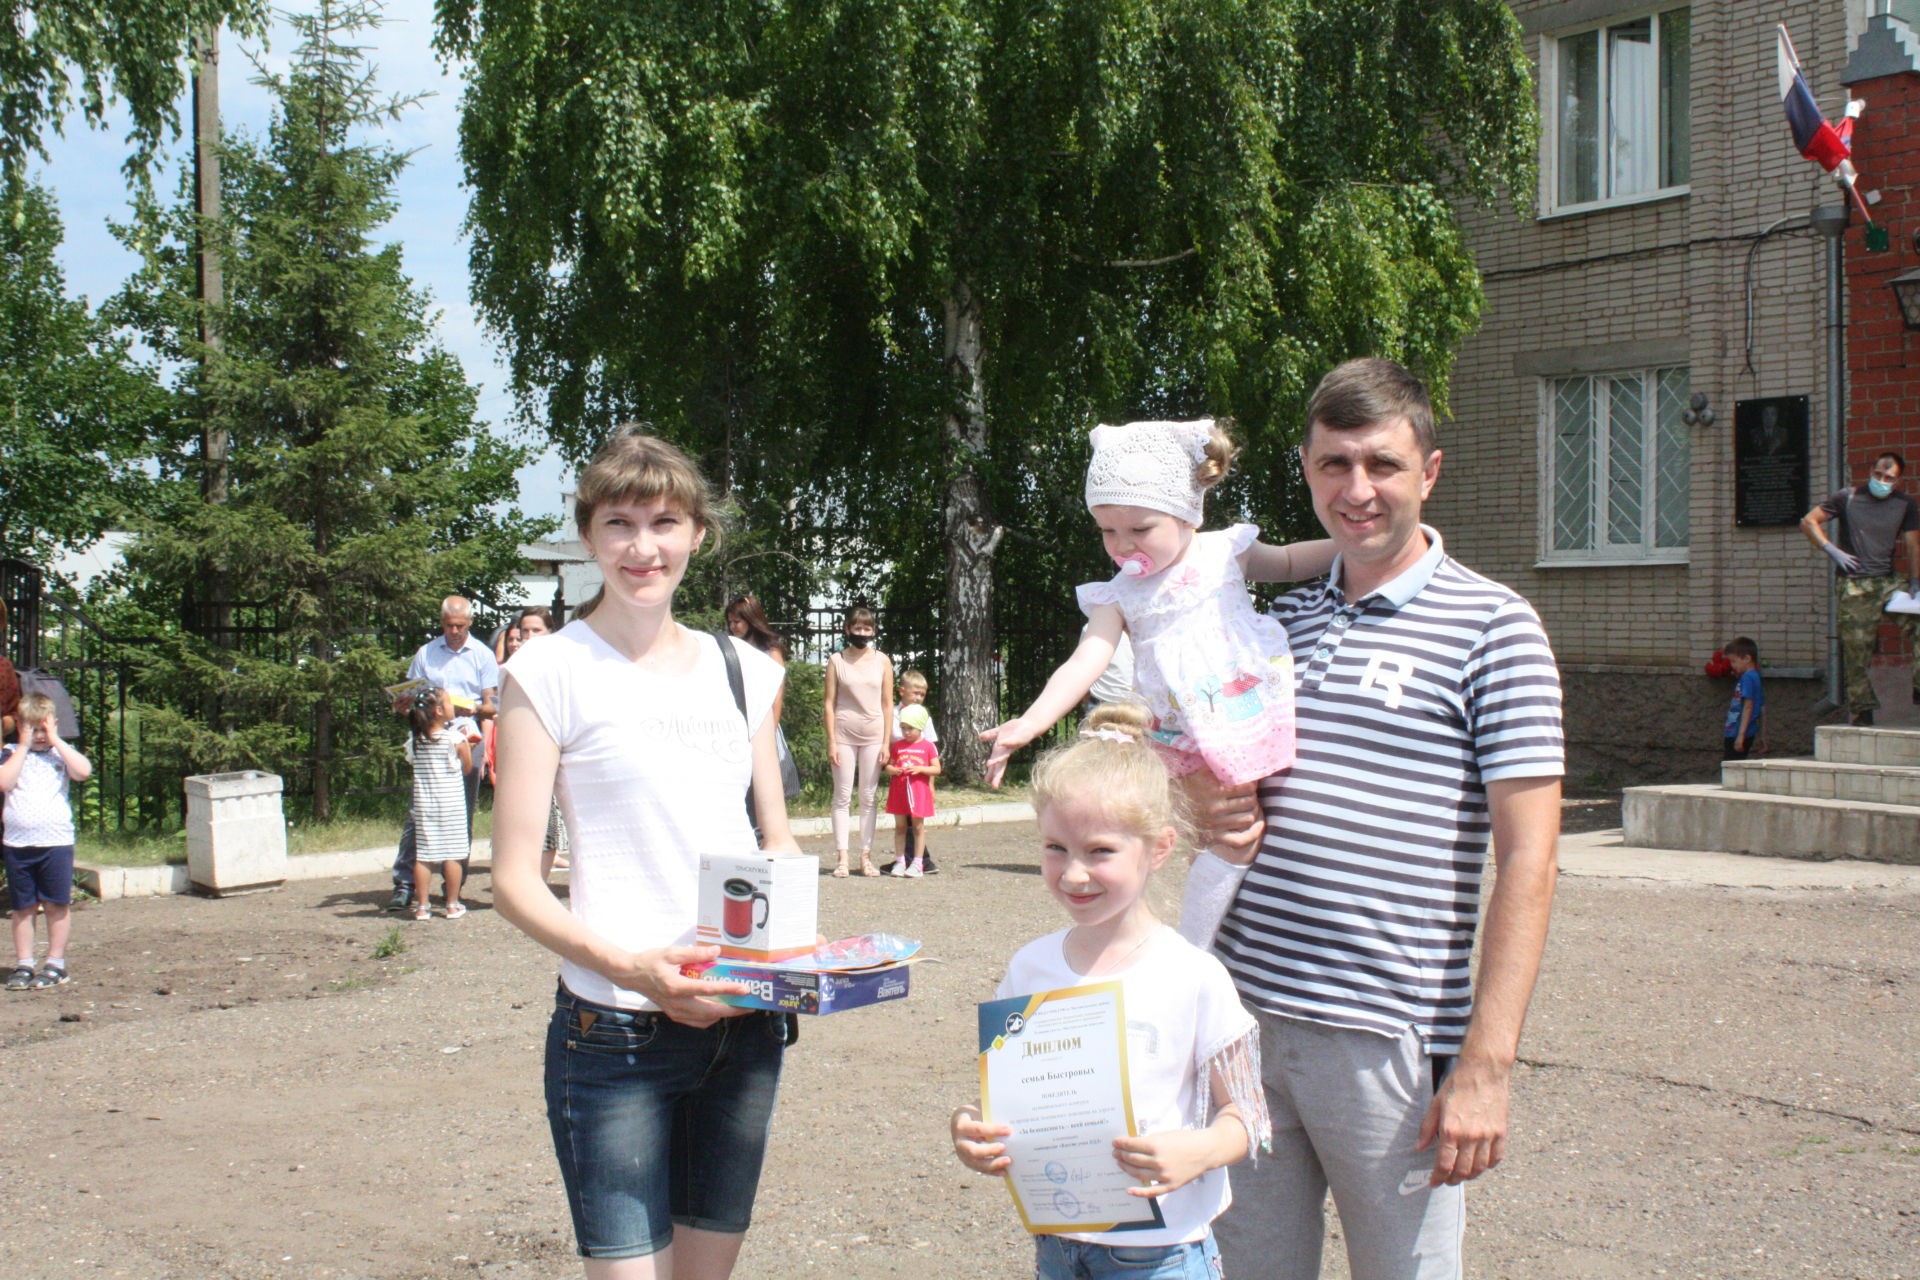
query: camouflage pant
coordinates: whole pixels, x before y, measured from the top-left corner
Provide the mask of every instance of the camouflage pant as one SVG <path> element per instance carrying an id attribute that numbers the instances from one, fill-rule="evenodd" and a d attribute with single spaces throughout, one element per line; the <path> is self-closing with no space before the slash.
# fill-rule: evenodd
<path id="1" fill-rule="evenodd" d="M 1877 647 L 1880 625 L 1889 618 L 1898 619 L 1910 656 L 1920 658 L 1920 615 L 1884 615 L 1884 606 L 1894 591 L 1905 587 L 1905 580 L 1891 576 L 1838 579 L 1838 633 L 1843 655 L 1847 707 L 1852 712 L 1876 710 L 1879 702 L 1870 684 L 1870 664 Z M 1920 690 L 1920 659 L 1912 666 L 1915 688 Z"/>

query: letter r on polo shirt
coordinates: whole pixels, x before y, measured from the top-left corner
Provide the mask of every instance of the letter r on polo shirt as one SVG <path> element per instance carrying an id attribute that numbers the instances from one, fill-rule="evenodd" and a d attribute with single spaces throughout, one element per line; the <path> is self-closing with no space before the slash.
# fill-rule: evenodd
<path id="1" fill-rule="evenodd" d="M 1361 690 L 1381 689 L 1384 704 L 1388 710 L 1397 710 L 1401 704 L 1404 684 L 1413 674 L 1413 663 L 1403 656 L 1376 653 L 1370 659 L 1360 681 Z"/>

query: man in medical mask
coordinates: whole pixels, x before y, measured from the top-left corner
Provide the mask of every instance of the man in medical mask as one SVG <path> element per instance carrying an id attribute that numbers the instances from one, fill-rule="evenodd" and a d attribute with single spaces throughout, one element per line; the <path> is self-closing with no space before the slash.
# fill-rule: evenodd
<path id="1" fill-rule="evenodd" d="M 1853 725 L 1872 725 L 1878 702 L 1869 680 L 1870 666 L 1886 602 L 1902 584 L 1893 569 L 1895 543 L 1904 540 L 1907 592 L 1920 595 L 1920 507 L 1898 487 L 1904 472 L 1904 458 L 1889 450 L 1876 456 L 1867 483 L 1838 490 L 1804 517 L 1800 526 L 1812 544 L 1834 561 L 1841 578 L 1837 584 L 1839 637 L 1845 666 L 1847 704 Z M 1920 703 L 1920 615 L 1898 614 L 1910 653 L 1913 657 L 1914 701 Z M 1829 536 L 1830 523 L 1838 531 Z"/>

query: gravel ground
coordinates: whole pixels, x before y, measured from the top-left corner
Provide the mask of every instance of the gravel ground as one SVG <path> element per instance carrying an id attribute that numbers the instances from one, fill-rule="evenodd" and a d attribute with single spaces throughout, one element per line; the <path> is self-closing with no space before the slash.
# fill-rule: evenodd
<path id="1" fill-rule="evenodd" d="M 554 966 L 491 911 L 483 872 L 466 921 L 398 925 L 406 951 L 374 958 L 391 927 L 380 878 L 292 886 L 276 893 L 213 902 L 184 897 L 94 904 L 76 915 L 74 983 L 57 991 L 0 996 L 5 1183 L 0 1272 L 10 1277 L 334 1278 L 573 1277 L 579 1274 L 541 1112 L 538 1058 Z M 1518 1076 L 1511 1159 L 1469 1192 L 1469 1271 L 1478 1277 L 1920 1278 L 1920 892 L 1752 889 L 1567 877 Z M 1058 925 L 1039 882 L 1031 829 L 1017 824 L 939 833 L 942 874 L 920 881 L 824 880 L 824 927 L 831 935 L 876 927 L 923 938 L 938 963 L 918 966 L 911 1000 L 807 1022 L 789 1064 L 769 1169 L 739 1278 L 1029 1275 L 1031 1250 L 999 1185 L 963 1171 L 946 1151 L 945 1114 L 973 1091 L 972 1003 L 987 996 L 1013 947 Z M 1333 1222 L 1326 1274 L 1345 1275 Z M 1178 886 L 1163 875 L 1154 890 L 1170 902 Z"/>

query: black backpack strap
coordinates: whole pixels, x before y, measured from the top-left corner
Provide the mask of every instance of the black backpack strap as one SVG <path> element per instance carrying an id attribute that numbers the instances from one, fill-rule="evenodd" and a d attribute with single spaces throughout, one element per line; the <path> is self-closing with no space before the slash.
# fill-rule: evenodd
<path id="1" fill-rule="evenodd" d="M 723 633 L 711 633 L 719 645 L 726 668 L 727 677 L 733 698 L 747 728 L 750 742 L 753 727 L 748 716 L 743 675 L 739 657 L 731 637 Z M 751 775 L 746 794 L 746 806 L 750 824 L 758 838 L 760 834 Z"/>

